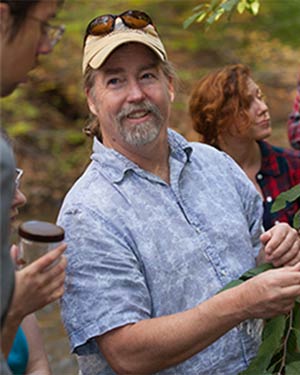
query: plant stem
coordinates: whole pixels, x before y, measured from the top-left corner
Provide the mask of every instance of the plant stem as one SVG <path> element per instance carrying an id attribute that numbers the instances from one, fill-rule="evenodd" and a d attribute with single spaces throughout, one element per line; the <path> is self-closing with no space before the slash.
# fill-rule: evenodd
<path id="1" fill-rule="evenodd" d="M 289 313 L 289 318 L 288 329 L 286 334 L 284 338 L 283 347 L 283 351 L 282 362 L 279 370 L 277 375 L 282 375 L 282 371 L 284 370 L 286 364 L 287 348 L 288 341 L 290 334 L 292 330 L 293 316 L 293 311 L 292 309 Z"/>

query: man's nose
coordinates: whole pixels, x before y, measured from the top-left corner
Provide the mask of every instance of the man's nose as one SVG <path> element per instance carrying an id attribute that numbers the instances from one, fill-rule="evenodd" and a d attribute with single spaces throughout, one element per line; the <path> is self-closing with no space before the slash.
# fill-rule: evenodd
<path id="1" fill-rule="evenodd" d="M 128 90 L 128 95 L 127 100 L 130 102 L 137 102 L 141 101 L 145 99 L 145 94 L 143 89 L 139 82 L 135 80 L 132 80 L 129 85 Z"/>

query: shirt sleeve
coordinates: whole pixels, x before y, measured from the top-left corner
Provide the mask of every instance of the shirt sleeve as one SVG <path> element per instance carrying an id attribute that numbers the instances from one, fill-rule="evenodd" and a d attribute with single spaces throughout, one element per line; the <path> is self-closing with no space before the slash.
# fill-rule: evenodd
<path id="1" fill-rule="evenodd" d="M 85 344 L 85 353 L 89 353 L 89 345 L 92 353 L 95 344 L 93 338 L 101 335 L 115 328 L 149 318 L 151 311 L 151 302 L 149 293 L 139 260 L 135 254 L 133 247 L 125 231 L 120 232 L 109 219 L 101 217 L 100 212 L 95 212 L 87 207 L 76 207 L 76 209 L 66 211 L 60 216 L 59 223 L 65 229 L 68 248 L 66 254 L 68 261 L 66 284 L 66 290 L 61 303 L 63 320 L 71 341 L 72 351 Z"/>
<path id="2" fill-rule="evenodd" d="M 299 80 L 297 87 L 297 92 L 293 106 L 293 108 L 288 121 L 288 136 L 291 146 L 296 149 L 300 149 L 300 82 Z"/>

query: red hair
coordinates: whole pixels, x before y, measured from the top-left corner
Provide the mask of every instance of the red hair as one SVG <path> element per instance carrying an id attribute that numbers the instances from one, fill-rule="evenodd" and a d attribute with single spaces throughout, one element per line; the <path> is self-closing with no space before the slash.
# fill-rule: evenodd
<path id="1" fill-rule="evenodd" d="M 249 113 L 248 113 L 251 102 L 253 98 L 248 94 L 248 84 L 250 76 L 250 68 L 241 64 L 231 65 L 211 73 L 204 77 L 197 83 L 192 92 L 189 102 L 189 112 L 191 117 L 194 130 L 202 136 L 205 143 L 218 147 L 219 137 L 223 134 L 235 130 L 241 133 L 250 125 Z"/>

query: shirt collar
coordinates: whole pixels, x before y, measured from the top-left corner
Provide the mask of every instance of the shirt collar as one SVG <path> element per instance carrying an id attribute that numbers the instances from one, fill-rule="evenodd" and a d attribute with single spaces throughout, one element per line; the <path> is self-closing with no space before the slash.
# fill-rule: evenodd
<path id="1" fill-rule="evenodd" d="M 280 175 L 280 170 L 276 156 L 273 151 L 272 146 L 266 142 L 262 141 L 258 141 L 258 145 L 259 145 L 262 157 L 262 161 L 261 168 L 260 172 L 261 172 L 265 175 L 276 176 Z"/>
<path id="2" fill-rule="evenodd" d="M 94 136 L 93 147 L 93 152 L 90 158 L 101 165 L 101 172 L 110 180 L 116 183 L 122 181 L 128 171 L 134 171 L 140 174 L 145 174 L 146 172 L 130 160 L 115 150 L 105 146 Z M 185 138 L 184 138 L 172 129 L 168 129 L 168 136 L 170 151 L 170 157 L 172 157 L 183 163 L 189 162 L 192 151 L 192 148 Z"/>

